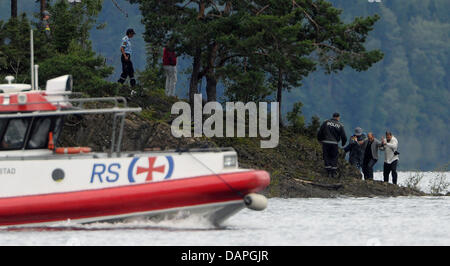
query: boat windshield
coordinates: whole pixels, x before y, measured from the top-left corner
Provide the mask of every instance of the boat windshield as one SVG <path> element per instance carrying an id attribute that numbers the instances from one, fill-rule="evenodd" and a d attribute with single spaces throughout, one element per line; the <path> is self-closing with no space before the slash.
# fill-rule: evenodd
<path id="1" fill-rule="evenodd" d="M 11 119 L 8 124 L 8 126 L 2 140 L 1 144 L 1 148 L 4 149 L 19 149 L 23 147 L 23 146 L 29 123 L 30 119 Z"/>
<path id="2" fill-rule="evenodd" d="M 0 137 L 2 136 L 7 124 L 7 121 L 9 120 L 5 119 L 0 119 Z"/>
<path id="3" fill-rule="evenodd" d="M 34 123 L 30 139 L 29 140 L 27 145 L 27 149 L 31 149 L 44 148 L 47 146 L 48 140 L 48 134 L 49 134 L 52 121 L 51 118 L 47 117 L 44 117 L 37 119 Z"/>
<path id="4" fill-rule="evenodd" d="M 63 118 L 59 116 L 53 116 L 49 117 L 18 118 L 6 119 L 0 119 L 0 150 L 39 149 L 44 149 L 48 148 L 49 132 L 52 132 L 54 141 L 57 141 L 61 132 L 63 125 Z"/>

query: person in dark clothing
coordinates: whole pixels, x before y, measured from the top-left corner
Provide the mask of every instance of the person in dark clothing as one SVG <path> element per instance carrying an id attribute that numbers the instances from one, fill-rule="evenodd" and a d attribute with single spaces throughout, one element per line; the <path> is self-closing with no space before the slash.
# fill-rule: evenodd
<path id="1" fill-rule="evenodd" d="M 355 133 L 350 139 L 349 143 L 344 149 L 345 153 L 349 152 L 349 163 L 354 166 L 360 170 L 361 169 L 363 154 L 360 146 L 357 141 L 362 141 L 367 137 L 362 133 L 362 129 L 360 127 L 356 127 L 358 128 L 355 128 Z"/>
<path id="2" fill-rule="evenodd" d="M 41 26 L 43 29 L 48 39 L 52 38 L 51 37 L 51 32 L 49 20 L 51 15 L 47 10 L 43 11 L 42 16 Z"/>
<path id="3" fill-rule="evenodd" d="M 322 143 L 323 151 L 323 157 L 325 165 L 325 169 L 329 177 L 335 178 L 337 173 L 337 167 L 339 151 L 338 146 L 339 141 L 342 141 L 342 146 L 346 145 L 347 139 L 343 124 L 340 123 L 340 115 L 337 113 L 333 113 L 333 118 L 324 122 L 321 126 L 317 136 L 318 140 Z"/>
<path id="4" fill-rule="evenodd" d="M 131 60 L 131 56 L 132 52 L 130 39 L 135 35 L 135 34 L 134 30 L 130 28 L 126 32 L 126 36 L 122 38 L 122 43 L 120 49 L 122 54 L 121 57 L 122 69 L 122 73 L 119 80 L 117 81 L 122 84 L 123 84 L 127 78 L 128 76 L 130 79 L 130 84 L 133 88 L 134 87 L 136 83 L 134 76 L 134 69 L 133 64 Z"/>
<path id="5" fill-rule="evenodd" d="M 362 169 L 365 181 L 366 180 L 373 180 L 373 168 L 376 163 L 377 163 L 378 159 L 378 153 L 379 149 L 384 145 L 381 142 L 374 137 L 373 133 L 369 132 L 368 134 L 368 138 L 362 141 L 357 142 L 361 145 L 363 153 L 363 158 Z"/>

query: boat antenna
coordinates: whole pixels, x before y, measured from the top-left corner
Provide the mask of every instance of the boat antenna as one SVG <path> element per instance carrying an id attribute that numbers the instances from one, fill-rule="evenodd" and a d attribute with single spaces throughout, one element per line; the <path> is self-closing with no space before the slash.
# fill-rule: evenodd
<path id="1" fill-rule="evenodd" d="M 35 83 L 34 76 L 34 48 L 33 35 L 33 31 L 31 28 L 30 33 L 30 52 L 31 76 L 31 90 L 34 90 Z"/>

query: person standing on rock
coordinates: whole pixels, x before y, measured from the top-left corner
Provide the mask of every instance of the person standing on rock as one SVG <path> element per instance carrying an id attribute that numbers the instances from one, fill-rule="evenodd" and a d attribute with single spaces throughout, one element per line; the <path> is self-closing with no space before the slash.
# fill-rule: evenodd
<path id="1" fill-rule="evenodd" d="M 166 76 L 165 91 L 166 96 L 175 96 L 175 91 L 177 80 L 177 57 L 175 52 L 174 49 L 175 44 L 174 43 L 174 39 L 172 38 L 163 49 L 163 68 Z"/>
<path id="2" fill-rule="evenodd" d="M 392 173 L 392 180 L 393 184 L 397 184 L 397 166 L 399 158 L 399 154 L 397 150 L 398 148 L 398 140 L 394 137 L 390 131 L 386 131 L 386 139 L 382 138 L 382 142 L 383 146 L 381 149 L 384 150 L 385 156 L 383 171 L 384 182 L 389 182 L 389 178 L 391 171 Z"/>
<path id="3" fill-rule="evenodd" d="M 338 145 L 339 141 L 342 141 L 342 146 L 345 146 L 347 139 L 343 125 L 340 121 L 340 113 L 334 113 L 332 118 L 324 122 L 321 126 L 317 136 L 318 140 L 322 143 L 323 153 L 323 158 L 325 166 L 325 170 L 327 171 L 328 177 L 335 178 L 337 174 L 337 167 L 339 151 Z"/>
<path id="4" fill-rule="evenodd" d="M 134 76 L 134 71 L 133 64 L 131 60 L 132 49 L 130 40 L 135 34 L 134 30 L 131 28 L 126 31 L 126 35 L 122 39 L 122 43 L 120 47 L 121 53 L 122 73 L 118 82 L 122 84 L 126 81 L 127 77 L 131 78 L 130 79 L 130 84 L 133 88 L 134 87 L 136 83 Z"/>
<path id="5" fill-rule="evenodd" d="M 350 138 L 349 144 L 344 148 L 345 153 L 349 152 L 349 163 L 354 166 L 360 170 L 361 169 L 363 156 L 361 147 L 358 143 L 358 141 L 362 141 L 367 137 L 362 133 L 363 131 L 360 127 L 356 127 L 354 135 Z"/>
<path id="6" fill-rule="evenodd" d="M 362 169 L 365 181 L 366 180 L 373 180 L 373 168 L 376 163 L 377 163 L 378 159 L 378 153 L 379 149 L 383 146 L 381 142 L 377 139 L 374 136 L 372 132 L 368 132 L 368 138 L 362 141 L 357 142 L 361 145 L 363 153 L 363 160 Z"/>

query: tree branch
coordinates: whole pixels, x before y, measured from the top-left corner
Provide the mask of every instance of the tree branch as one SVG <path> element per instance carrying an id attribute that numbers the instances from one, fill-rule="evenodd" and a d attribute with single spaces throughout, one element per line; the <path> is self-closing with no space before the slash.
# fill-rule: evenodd
<path id="1" fill-rule="evenodd" d="M 271 5 L 267 5 L 265 6 L 261 9 L 258 11 L 257 11 L 255 15 L 257 16 L 262 13 L 265 9 L 266 9 Z"/>
<path id="2" fill-rule="evenodd" d="M 295 0 L 292 0 L 293 6 L 295 6 L 301 9 L 302 11 L 311 23 L 312 22 L 315 26 L 317 31 L 321 30 L 320 29 L 320 27 L 314 19 L 312 19 L 312 17 L 306 12 L 304 8 L 297 4 Z"/>
<path id="3" fill-rule="evenodd" d="M 313 43 L 314 46 L 319 47 L 323 47 L 328 48 L 340 54 L 351 54 L 357 56 L 363 56 L 359 53 L 354 53 L 356 52 L 342 50 L 334 46 L 328 44 L 322 43 Z"/>
<path id="4" fill-rule="evenodd" d="M 222 11 L 220 11 L 220 10 L 216 4 L 215 4 L 214 0 L 208 0 L 208 1 L 214 8 L 215 9 L 219 12 L 220 15 L 215 15 L 218 17 L 222 17 Z"/>

